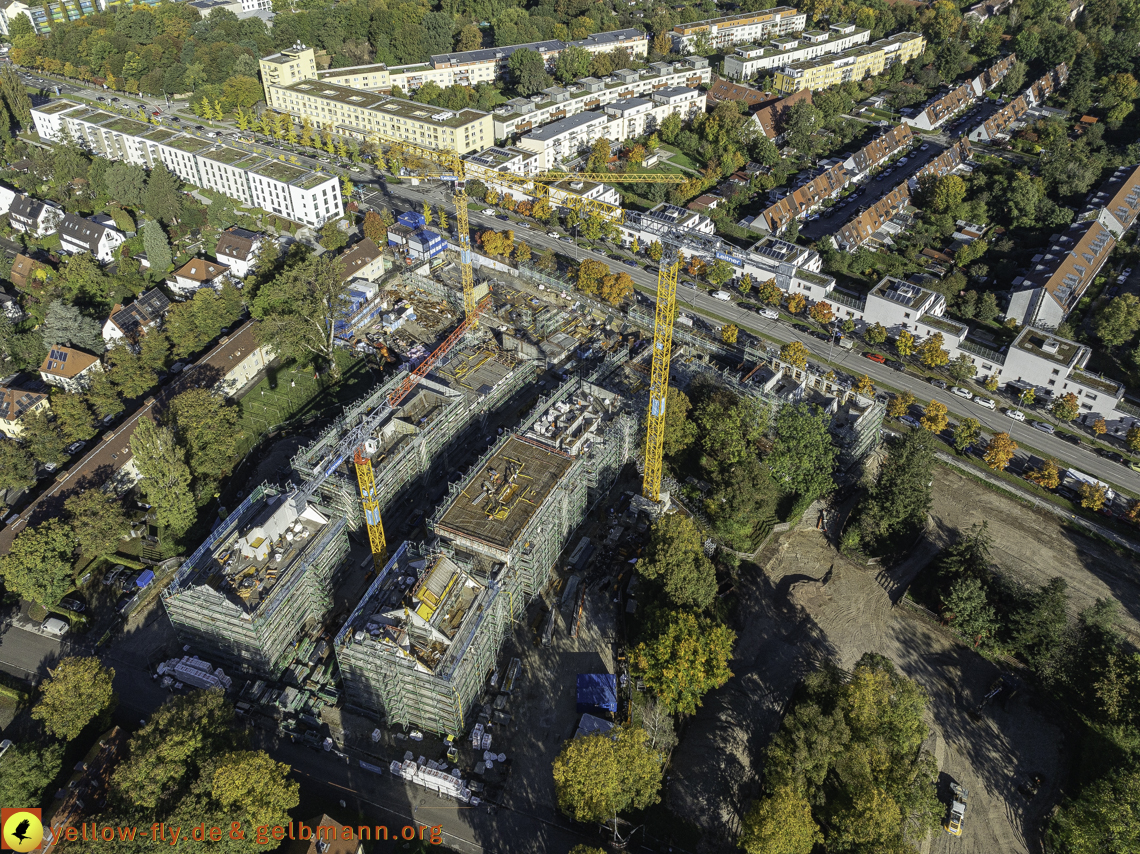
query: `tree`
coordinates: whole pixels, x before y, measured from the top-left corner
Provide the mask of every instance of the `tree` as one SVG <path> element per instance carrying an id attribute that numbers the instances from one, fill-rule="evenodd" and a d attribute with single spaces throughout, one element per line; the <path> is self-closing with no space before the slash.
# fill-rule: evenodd
<path id="1" fill-rule="evenodd" d="M 212 483 L 229 474 L 239 457 L 239 447 L 244 434 L 240 427 L 241 417 L 239 408 L 208 388 L 195 388 L 183 392 L 172 399 L 169 405 L 169 422 L 174 428 L 180 441 L 187 448 L 187 463 L 194 478 Z"/>
<path id="2" fill-rule="evenodd" d="M 117 347 L 110 352 L 107 359 L 110 366 L 108 375 L 125 400 L 137 398 L 149 392 L 159 382 L 155 371 L 142 362 L 141 358 L 126 347 Z"/>
<path id="3" fill-rule="evenodd" d="M 869 397 L 875 395 L 875 388 L 870 378 L 867 374 L 863 374 L 858 380 L 854 390 L 859 394 Z"/>
<path id="4" fill-rule="evenodd" d="M 103 178 L 104 188 L 107 196 L 128 207 L 135 209 L 141 207 L 147 181 L 146 171 L 140 166 L 123 162 L 113 162 L 108 166 Z"/>
<path id="5" fill-rule="evenodd" d="M 663 248 L 660 242 L 654 240 L 649 245 L 646 250 L 647 255 L 656 263 L 660 262 L 664 252 Z"/>
<path id="6" fill-rule="evenodd" d="M 24 415 L 20 422 L 22 430 L 20 438 L 31 455 L 40 463 L 60 465 L 67 457 L 65 451 L 66 443 L 59 429 L 45 410 L 38 410 Z"/>
<path id="7" fill-rule="evenodd" d="M 130 532 L 130 522 L 120 502 L 113 496 L 99 489 L 89 488 L 80 492 L 74 493 L 66 499 L 64 506 L 72 529 L 80 549 L 84 554 L 94 557 L 115 552 L 121 540 Z"/>
<path id="8" fill-rule="evenodd" d="M 1055 489 L 1059 486 L 1060 480 L 1058 465 L 1054 459 L 1050 458 L 1044 464 L 1042 468 L 1027 475 L 1027 479 L 1036 484 L 1042 487 L 1050 490 Z"/>
<path id="9" fill-rule="evenodd" d="M 611 154 L 611 141 L 603 137 L 594 141 L 591 145 L 590 153 L 587 164 L 587 172 L 598 173 L 608 171 L 608 165 Z"/>
<path id="10" fill-rule="evenodd" d="M 35 462 L 29 453 L 13 440 L 0 440 L 0 489 L 17 491 L 33 486 L 36 481 L 36 467 Z"/>
<path id="11" fill-rule="evenodd" d="M 330 252 L 336 252 L 345 246 L 348 240 L 348 236 L 340 227 L 340 220 L 328 220 L 318 231 L 318 240 L 323 247 Z"/>
<path id="12" fill-rule="evenodd" d="M 979 579 L 972 576 L 964 576 L 955 580 L 943 597 L 942 608 L 942 615 L 962 636 L 974 641 L 975 646 L 981 646 L 988 637 L 992 637 L 998 627 L 998 616 L 987 598 L 985 587 Z"/>
<path id="13" fill-rule="evenodd" d="M 592 57 L 590 52 L 577 45 L 571 45 L 560 53 L 555 64 L 555 76 L 562 83 L 570 83 L 588 76 Z"/>
<path id="14" fill-rule="evenodd" d="M 674 605 L 704 611 L 712 605 L 716 594 L 715 568 L 704 552 L 701 535 L 690 517 L 679 514 L 670 514 L 660 518 L 652 527 L 650 541 L 645 554 L 637 563 L 638 573 L 645 579 L 659 580 L 666 595 Z"/>
<path id="15" fill-rule="evenodd" d="M 1074 392 L 1070 392 L 1055 398 L 1050 408 L 1051 414 L 1059 420 L 1067 422 L 1073 420 L 1079 415 L 1080 409 L 1079 399 Z"/>
<path id="16" fill-rule="evenodd" d="M 1140 766 L 1125 766 L 1114 770 L 1085 788 L 1077 799 L 1066 802 L 1050 822 L 1047 833 L 1056 850 L 1072 854 L 1130 854 L 1140 848 Z"/>
<path id="17" fill-rule="evenodd" d="M 915 341 L 914 337 L 909 331 L 902 330 L 896 340 L 895 347 L 900 356 L 904 357 L 908 357 L 914 353 L 915 347 Z"/>
<path id="18" fill-rule="evenodd" d="M 789 296 L 787 304 L 788 311 L 793 314 L 801 314 L 806 307 L 806 298 L 801 294 L 797 293 Z"/>
<path id="19" fill-rule="evenodd" d="M 62 768 L 63 744 L 54 744 L 38 749 L 31 741 L 10 746 L 0 761 L 0 802 L 26 805 L 33 808 L 41 806 L 46 792 L 58 776 Z"/>
<path id="20" fill-rule="evenodd" d="M 522 263 L 530 259 L 532 256 L 531 248 L 526 242 L 521 242 L 516 245 L 514 254 L 516 263 Z"/>
<path id="21" fill-rule="evenodd" d="M 868 343 L 874 346 L 878 346 L 884 343 L 887 338 L 887 330 L 877 322 L 867 329 L 865 336 Z"/>
<path id="22" fill-rule="evenodd" d="M 891 446 L 881 467 L 876 481 L 863 505 L 859 518 L 859 530 L 862 541 L 872 544 L 900 533 L 910 533 L 924 524 L 931 502 L 931 485 L 934 462 L 934 441 L 927 431 L 913 431 L 906 434 L 901 442 Z"/>
<path id="23" fill-rule="evenodd" d="M 993 434 L 983 458 L 989 467 L 993 470 L 1004 470 L 1013 458 L 1015 452 L 1018 448 L 1018 444 L 1012 440 L 1008 433 L 1001 432 Z"/>
<path id="24" fill-rule="evenodd" d="M 927 210 L 936 215 L 944 214 L 954 216 L 964 201 L 966 194 L 966 184 L 962 177 L 954 174 L 950 174 L 932 179 L 930 186 L 926 193 L 927 199 Z"/>
<path id="25" fill-rule="evenodd" d="M 318 361 L 327 365 L 333 378 L 339 378 L 340 371 L 335 358 L 335 321 L 346 308 L 348 285 L 340 259 L 329 257 L 330 253 L 305 259 L 293 267 L 284 271 L 261 287 L 253 301 L 250 313 L 261 322 L 257 330 L 260 343 L 272 347 L 279 356 L 306 362 Z"/>
<path id="26" fill-rule="evenodd" d="M 476 23 L 472 23 L 463 27 L 459 33 L 456 44 L 456 51 L 463 52 L 481 49 L 483 45 L 483 41 L 482 32 Z"/>
<path id="27" fill-rule="evenodd" d="M 148 502 L 154 506 L 158 523 L 169 530 L 175 538 L 188 531 L 196 519 L 196 509 L 190 487 L 191 473 L 185 461 L 185 451 L 177 443 L 172 428 L 157 425 L 149 417 L 140 417 L 130 440 L 130 447 L 141 479 L 140 488 L 147 497 Z"/>
<path id="28" fill-rule="evenodd" d="M 956 384 L 961 384 L 972 378 L 976 375 L 977 370 L 971 358 L 964 353 L 959 355 L 949 362 L 947 371 Z"/>
<path id="29" fill-rule="evenodd" d="M 681 117 L 678 113 L 670 113 L 662 122 L 659 131 L 660 137 L 668 144 L 673 144 L 682 130 L 683 124 Z"/>
<path id="30" fill-rule="evenodd" d="M 931 400 L 925 408 L 920 420 L 922 427 L 934 434 L 938 434 L 946 429 L 948 421 L 947 415 L 949 410 L 945 405 L 935 400 Z"/>
<path id="31" fill-rule="evenodd" d="M 273 760 L 266 752 L 245 750 L 228 753 L 220 758 L 213 772 L 211 795 L 226 813 L 252 827 L 267 827 L 282 826 L 289 821 L 289 812 L 300 803 L 299 783 L 289 778 L 290 766 Z"/>
<path id="32" fill-rule="evenodd" d="M 366 239 L 371 240 L 379 245 L 385 244 L 387 233 L 387 228 L 377 212 L 371 210 L 366 212 L 362 225 L 363 234 Z"/>
<path id="33" fill-rule="evenodd" d="M 1133 294 L 1126 294 L 1112 299 L 1096 313 L 1094 327 L 1098 336 L 1107 346 L 1120 346 L 1132 339 L 1140 327 L 1140 298 Z"/>
<path id="34" fill-rule="evenodd" d="M 96 373 L 84 395 L 85 400 L 97 417 L 102 418 L 111 415 L 116 415 L 124 410 L 124 405 L 118 391 L 106 373 Z"/>
<path id="35" fill-rule="evenodd" d="M 68 657 L 61 660 L 54 670 L 49 670 L 51 676 L 41 684 L 42 697 L 32 711 L 32 717 L 43 722 L 46 730 L 52 735 L 65 741 L 72 741 L 80 735 L 84 727 L 111 705 L 114 695 L 112 684 L 115 671 L 102 665 L 98 658 L 91 657 Z"/>
<path id="36" fill-rule="evenodd" d="M 635 672 L 642 676 L 646 685 L 670 712 L 694 715 L 705 693 L 724 684 L 733 675 L 728 667 L 736 635 L 726 627 L 688 612 L 668 611 L 658 613 L 646 631 L 647 639 L 639 644 L 633 652 L 632 661 Z"/>
<path id="37" fill-rule="evenodd" d="M 613 305 L 619 305 L 634 293 L 634 282 L 628 273 L 620 272 L 615 275 L 606 276 L 603 280 L 598 295 L 607 302 Z"/>
<path id="38" fill-rule="evenodd" d="M 74 587 L 72 558 L 76 544 L 72 530 L 61 519 L 50 519 L 33 527 L 24 527 L 16 537 L 7 555 L 0 559 L 0 572 L 8 589 L 23 598 L 49 608 L 55 606 L 62 597 Z"/>
<path id="39" fill-rule="evenodd" d="M 722 340 L 728 344 L 735 344 L 737 341 L 739 331 L 738 327 L 733 324 L 726 324 L 721 328 Z"/>
<path id="40" fill-rule="evenodd" d="M 1055 576 L 1038 590 L 1033 591 L 1026 599 L 1025 603 L 1013 613 L 1010 628 L 1011 642 L 1016 654 L 1037 672 L 1042 673 L 1064 644 L 1069 627 L 1069 620 L 1067 612 L 1067 585 L 1064 579 Z"/>
<path id="41" fill-rule="evenodd" d="M 182 212 L 181 181 L 160 162 L 154 166 L 149 175 L 143 199 L 143 206 L 149 215 L 169 225 L 175 222 Z"/>
<path id="42" fill-rule="evenodd" d="M 172 266 L 173 260 L 169 242 L 166 234 L 157 220 L 150 219 L 145 222 L 142 229 L 143 233 L 144 247 L 151 271 L 159 274 L 164 273 Z"/>
<path id="43" fill-rule="evenodd" d="M 781 347 L 780 354 L 780 359 L 790 364 L 794 367 L 801 369 L 806 369 L 808 353 L 807 349 L 800 341 L 791 341 Z"/>
<path id="44" fill-rule="evenodd" d="M 663 452 L 665 457 L 675 457 L 690 446 L 697 436 L 697 427 L 689 419 L 688 414 L 691 409 L 691 402 L 687 395 L 675 386 L 669 386 L 665 415 L 665 421 L 663 433 Z"/>
<path id="45" fill-rule="evenodd" d="M 614 822 L 614 838 L 617 839 L 617 814 L 628 808 L 641 809 L 657 802 L 662 772 L 662 762 L 659 754 L 647 745 L 645 730 L 618 725 L 608 733 L 597 733 L 567 741 L 554 761 L 553 774 L 559 808 L 572 819 L 582 822 Z"/>
<path id="46" fill-rule="evenodd" d="M 963 453 L 979 439 L 981 432 L 981 425 L 979 419 L 968 417 L 959 421 L 955 427 L 953 434 L 954 446 L 959 453 Z"/>
<path id="47" fill-rule="evenodd" d="M 1097 511 L 1103 507 L 1106 499 L 1106 487 L 1099 484 L 1082 483 L 1080 487 L 1081 504 L 1082 508 Z"/>
<path id="48" fill-rule="evenodd" d="M 733 277 L 735 270 L 732 264 L 722 259 L 718 259 L 709 269 L 706 275 L 709 283 L 719 287 L 728 281 Z"/>
<path id="49" fill-rule="evenodd" d="M 604 279 L 610 274 L 609 268 L 605 263 L 592 259 L 586 259 L 579 266 L 577 277 L 577 287 L 581 292 L 591 295 L 596 294 L 600 288 Z"/>
<path id="50" fill-rule="evenodd" d="M 758 289 L 758 294 L 761 301 L 768 305 L 776 306 L 780 305 L 783 299 L 783 292 L 775 283 L 774 279 L 768 279 L 761 283 Z"/>
<path id="51" fill-rule="evenodd" d="M 834 313 L 831 307 L 827 302 L 819 301 L 812 305 L 809 311 L 810 317 L 818 323 L 825 325 L 831 322 L 834 317 Z"/>
<path id="52" fill-rule="evenodd" d="M 888 404 L 888 416 L 896 418 L 900 418 L 908 414 L 911 406 L 915 403 L 916 398 L 911 392 L 901 392 L 893 396 Z"/>
<path id="53" fill-rule="evenodd" d="M 934 333 L 922 342 L 916 350 L 922 364 L 929 368 L 935 368 L 946 364 L 949 360 L 949 353 L 943 347 L 944 339 L 942 333 Z"/>
<path id="54" fill-rule="evenodd" d="M 94 417 L 88 404 L 83 395 L 64 391 L 53 388 L 50 403 L 51 410 L 55 416 L 57 427 L 66 443 L 88 440 L 96 434 Z"/>
<path id="55" fill-rule="evenodd" d="M 528 48 L 523 48 L 513 52 L 508 61 L 508 67 L 518 93 L 524 97 L 535 93 L 549 86 L 552 81 L 545 70 L 545 61 L 540 53 Z"/>
<path id="56" fill-rule="evenodd" d="M 60 345 L 79 348 L 97 354 L 103 353 L 105 345 L 102 333 L 102 325 L 97 321 L 84 316 L 78 307 L 56 300 L 49 304 L 41 330 L 41 335 L 46 349 Z"/>
<path id="57" fill-rule="evenodd" d="M 1134 422 L 1132 426 L 1127 431 L 1125 439 L 1127 445 L 1132 452 L 1140 451 L 1140 422 Z"/>
<path id="58" fill-rule="evenodd" d="M 1091 425 L 1092 432 L 1098 437 L 1104 435 L 1107 431 L 1107 423 L 1103 417 L 1097 417 Z"/>
<path id="59" fill-rule="evenodd" d="M 823 121 L 822 113 L 809 102 L 803 101 L 794 104 L 784 110 L 783 128 L 787 144 L 803 154 L 810 153 L 812 146 L 812 137 L 819 129 Z"/>
<path id="60" fill-rule="evenodd" d="M 776 415 L 773 448 L 766 461 L 776 483 L 783 488 L 794 492 L 802 499 L 813 500 L 830 492 L 833 487 L 833 469 L 838 451 L 832 441 L 829 429 L 830 419 L 822 409 L 804 402 L 782 405 Z"/>
<path id="61" fill-rule="evenodd" d="M 811 854 L 816 844 L 822 842 L 823 837 L 812 816 L 811 805 L 802 794 L 787 786 L 781 786 L 769 795 L 755 802 L 744 819 L 739 845 L 749 854 Z"/>

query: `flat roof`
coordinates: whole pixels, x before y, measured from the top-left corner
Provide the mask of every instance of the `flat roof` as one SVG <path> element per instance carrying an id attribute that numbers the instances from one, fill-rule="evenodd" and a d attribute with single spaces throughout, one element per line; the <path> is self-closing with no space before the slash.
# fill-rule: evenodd
<path id="1" fill-rule="evenodd" d="M 80 105 L 74 102 L 63 100 L 54 100 L 45 105 L 33 108 L 40 113 L 52 115 Z"/>
<path id="2" fill-rule="evenodd" d="M 285 163 L 265 160 L 250 169 L 252 172 L 282 183 L 290 183 L 311 174 L 305 170 Z"/>
<path id="3" fill-rule="evenodd" d="M 540 141 L 550 139 L 569 130 L 587 125 L 592 121 L 605 118 L 604 113 L 589 111 L 579 113 L 549 124 L 530 132 L 526 137 Z"/>
<path id="4" fill-rule="evenodd" d="M 460 128 L 491 114 L 473 109 L 451 110 L 397 98 L 378 93 L 374 93 L 324 80 L 302 80 L 278 88 L 287 92 L 294 92 L 360 109 L 379 111 L 401 117 L 451 128 Z"/>
<path id="5" fill-rule="evenodd" d="M 1037 329 L 1030 327 L 1023 330 L 1014 342 L 1013 346 L 1040 358 L 1066 365 L 1070 364 L 1082 349 L 1082 345 Z"/>
<path id="6" fill-rule="evenodd" d="M 570 469 L 573 460 L 562 454 L 512 435 L 499 448 L 481 469 L 469 479 L 439 520 L 438 529 L 441 534 L 451 534 L 483 541 L 504 550 L 511 548 L 557 483 Z"/>

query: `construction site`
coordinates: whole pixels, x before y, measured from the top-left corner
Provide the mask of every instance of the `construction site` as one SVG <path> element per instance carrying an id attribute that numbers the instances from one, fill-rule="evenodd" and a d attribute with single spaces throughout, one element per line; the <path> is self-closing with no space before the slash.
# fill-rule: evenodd
<path id="1" fill-rule="evenodd" d="M 385 566 L 336 637 L 335 649 L 348 705 L 369 717 L 380 711 L 389 725 L 411 726 L 442 735 L 460 736 L 470 728 L 471 711 L 488 685 L 501 646 L 513 623 L 521 619 L 529 602 L 552 582 L 559 555 L 594 503 L 609 490 L 633 450 L 637 422 L 624 399 L 586 380 L 572 379 L 542 401 L 517 429 L 503 435 L 450 491 L 427 524 L 431 537 L 423 544 L 404 543 Z"/>

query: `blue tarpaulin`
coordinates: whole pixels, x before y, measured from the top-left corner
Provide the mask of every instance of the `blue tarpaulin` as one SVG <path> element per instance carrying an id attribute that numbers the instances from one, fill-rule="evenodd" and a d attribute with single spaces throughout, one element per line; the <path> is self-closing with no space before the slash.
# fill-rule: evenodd
<path id="1" fill-rule="evenodd" d="M 577 679 L 577 713 L 593 713 L 599 710 L 617 713 L 617 677 L 612 674 L 578 674 Z"/>

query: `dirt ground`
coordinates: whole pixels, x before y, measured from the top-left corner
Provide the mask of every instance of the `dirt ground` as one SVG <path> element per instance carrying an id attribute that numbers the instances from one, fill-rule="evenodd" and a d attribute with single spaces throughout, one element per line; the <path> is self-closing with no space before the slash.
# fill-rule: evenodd
<path id="1" fill-rule="evenodd" d="M 1055 517 L 1035 510 L 1011 499 L 946 466 L 936 466 L 934 500 L 931 515 L 942 539 L 952 536 L 955 529 L 967 532 L 972 525 L 988 521 L 992 542 L 992 557 L 1000 568 L 1015 575 L 1025 583 L 1040 586 L 1056 575 L 1063 577 L 1068 584 L 1068 593 L 1074 612 L 1093 604 L 1097 598 L 1114 598 L 1121 604 L 1119 615 L 1123 629 L 1140 643 L 1140 562 L 1133 556 L 1119 554 L 1103 543 L 1057 523 Z"/>
<path id="2" fill-rule="evenodd" d="M 940 767 L 938 794 L 948 810 L 952 780 L 969 789 L 967 821 L 960 840 L 938 832 L 922 846 L 923 852 L 1029 852 L 1043 816 L 1055 801 L 1065 739 L 1048 700 L 1024 684 L 1006 701 L 975 714 L 979 702 L 1000 669 L 957 642 L 932 621 L 898 602 L 907 583 L 957 530 L 988 519 L 997 564 L 1029 583 L 1040 584 L 1057 574 L 1067 579 L 1075 611 L 1107 595 L 1120 601 L 1126 629 L 1140 630 L 1140 584 L 1137 563 L 966 477 L 938 466 L 929 538 L 915 545 L 914 558 L 888 572 L 847 562 L 816 530 L 799 530 L 772 542 L 757 556 L 754 583 L 739 586 L 744 592 L 734 618 L 738 639 L 730 683 L 712 694 L 688 725 L 674 757 L 668 804 L 704 831 L 707 850 L 728 850 L 735 842 L 741 818 L 756 794 L 760 758 L 799 679 L 825 659 L 850 669 L 864 652 L 882 653 L 929 692 L 928 717 L 932 732 L 928 745 Z M 1018 791 L 1035 774 L 1045 779 L 1041 792 L 1031 801 Z"/>

